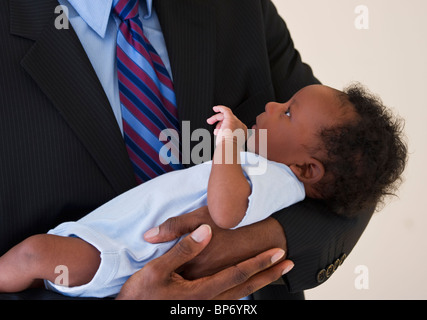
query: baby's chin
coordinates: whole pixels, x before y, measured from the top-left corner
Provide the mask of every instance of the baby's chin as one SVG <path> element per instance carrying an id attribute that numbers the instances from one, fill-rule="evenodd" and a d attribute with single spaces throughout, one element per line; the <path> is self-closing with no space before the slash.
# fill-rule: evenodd
<path id="1" fill-rule="evenodd" d="M 267 129 L 264 129 L 262 125 L 260 126 L 259 127 L 256 123 L 248 130 L 247 147 L 247 151 L 250 152 L 257 154 L 263 157 L 268 159 L 267 154 Z"/>
<path id="2" fill-rule="evenodd" d="M 251 127 L 253 128 L 249 130 L 248 131 L 248 136 L 246 144 L 247 150 L 249 152 L 256 153 L 255 150 L 257 149 L 255 145 L 255 143 L 256 125 L 255 125 Z"/>

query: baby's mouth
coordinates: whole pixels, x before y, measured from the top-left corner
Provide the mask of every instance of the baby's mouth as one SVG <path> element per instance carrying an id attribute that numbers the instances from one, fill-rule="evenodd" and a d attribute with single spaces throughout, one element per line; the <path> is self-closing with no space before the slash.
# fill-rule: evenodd
<path id="1" fill-rule="evenodd" d="M 252 129 L 257 129 L 258 124 L 258 120 L 260 116 L 259 114 L 256 118 L 256 122 L 255 123 L 252 127 Z"/>

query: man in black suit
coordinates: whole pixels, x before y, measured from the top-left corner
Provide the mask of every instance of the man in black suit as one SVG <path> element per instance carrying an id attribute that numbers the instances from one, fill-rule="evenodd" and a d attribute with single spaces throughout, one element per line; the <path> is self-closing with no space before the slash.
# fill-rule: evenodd
<path id="1" fill-rule="evenodd" d="M 62 221 L 76 220 L 117 195 L 135 186 L 136 182 L 119 127 L 106 94 L 82 45 L 72 26 L 58 30 L 55 25 L 57 0 L 9 0 L 0 2 L 0 68 L 0 255 L 29 235 L 45 232 Z M 286 101 L 302 87 L 318 82 L 295 49 L 288 30 L 270 0 L 155 0 L 154 4 L 163 32 L 171 67 L 180 121 L 191 121 L 191 128 L 209 128 L 205 120 L 211 115 L 213 105 L 220 104 L 229 106 L 240 120 L 251 126 L 268 101 Z M 316 201 L 308 199 L 262 222 L 234 231 L 215 230 L 213 242 L 203 254 L 210 255 L 208 268 L 202 258 L 189 265 L 188 270 L 207 272 L 229 265 L 272 247 L 286 248 L 287 257 L 295 262 L 295 267 L 279 285 L 272 285 L 254 294 L 254 298 L 301 298 L 303 290 L 314 287 L 327 279 L 353 248 L 370 219 L 372 212 L 367 212 L 353 219 L 338 217 Z M 205 212 L 197 215 L 191 214 L 175 222 L 175 229 L 168 229 L 177 233 L 205 222 L 209 215 Z M 167 231 L 168 224 L 161 229 Z"/>

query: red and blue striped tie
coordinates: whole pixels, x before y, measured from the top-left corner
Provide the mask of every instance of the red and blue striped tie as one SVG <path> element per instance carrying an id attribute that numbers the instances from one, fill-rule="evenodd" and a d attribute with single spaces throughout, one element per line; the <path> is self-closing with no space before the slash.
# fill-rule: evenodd
<path id="1" fill-rule="evenodd" d="M 175 94 L 170 76 L 161 59 L 144 34 L 142 24 L 139 18 L 138 0 L 114 0 L 113 11 L 121 20 L 119 27 L 117 41 L 117 64 L 124 139 L 139 184 L 166 172 L 182 168 L 179 159 L 179 140 L 176 136 L 170 141 L 160 141 L 159 137 L 161 132 L 166 129 L 173 129 L 168 132 L 179 132 L 179 126 Z"/>

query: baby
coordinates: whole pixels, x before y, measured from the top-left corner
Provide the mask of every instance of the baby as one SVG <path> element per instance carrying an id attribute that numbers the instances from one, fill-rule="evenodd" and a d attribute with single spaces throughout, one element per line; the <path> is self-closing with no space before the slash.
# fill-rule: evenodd
<path id="1" fill-rule="evenodd" d="M 303 88 L 286 103 L 268 102 L 264 112 L 257 117 L 249 144 L 254 146 L 252 152 L 240 152 L 244 143 L 229 133 L 240 129 L 245 134 L 248 128 L 225 106 L 214 107 L 215 114 L 207 120 L 209 124 L 216 124 L 217 144 L 212 161 L 189 168 L 165 174 L 147 182 L 119 196 L 76 222 L 63 223 L 45 235 L 32 236 L 13 248 L 0 258 L 0 292 L 15 292 L 43 283 L 38 279 L 43 279 L 47 288 L 66 295 L 98 297 L 115 296 L 129 277 L 151 260 L 163 254 L 178 241 L 153 245 L 144 241 L 142 235 L 152 232 L 147 230 L 171 217 L 187 213 L 207 204 L 214 223 L 223 228 L 234 228 L 250 224 L 266 218 L 275 212 L 307 197 L 322 199 L 336 214 L 352 216 L 365 207 L 375 207 L 384 195 L 392 194 L 397 187 L 407 159 L 407 148 L 402 139 L 402 124 L 391 115 L 377 98 L 369 94 L 358 84 L 342 92 L 320 84 Z M 69 275 L 67 283 L 57 283 L 56 266 L 66 266 Z M 267 163 L 266 170 L 261 174 L 254 174 L 254 168 L 261 160 Z M 226 161 L 227 150 L 231 150 L 232 161 Z M 266 140 L 260 137 L 261 132 L 266 133 Z M 263 149 L 267 154 L 260 154 Z"/>

